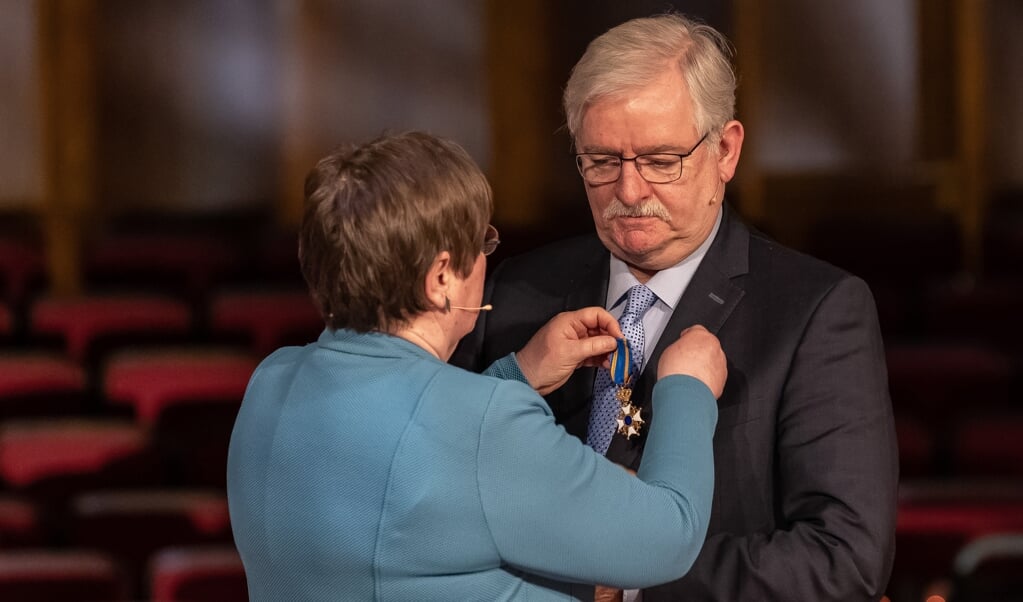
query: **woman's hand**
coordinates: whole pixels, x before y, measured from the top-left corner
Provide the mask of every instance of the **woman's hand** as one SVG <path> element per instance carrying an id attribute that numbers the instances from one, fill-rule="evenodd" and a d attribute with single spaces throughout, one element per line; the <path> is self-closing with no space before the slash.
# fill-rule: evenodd
<path id="1" fill-rule="evenodd" d="M 559 314 L 542 327 L 516 355 L 519 366 L 530 385 L 543 396 L 564 384 L 575 370 L 582 366 L 600 366 L 606 361 L 609 353 L 615 350 L 618 340 L 624 336 L 617 321 L 605 309 L 598 307 L 590 307 Z"/>
<path id="2" fill-rule="evenodd" d="M 658 378 L 673 374 L 690 375 L 700 380 L 709 387 L 715 398 L 720 398 L 727 378 L 727 361 L 718 338 L 701 325 L 696 325 L 682 331 L 679 338 L 666 348 L 662 354 L 658 363 Z"/>

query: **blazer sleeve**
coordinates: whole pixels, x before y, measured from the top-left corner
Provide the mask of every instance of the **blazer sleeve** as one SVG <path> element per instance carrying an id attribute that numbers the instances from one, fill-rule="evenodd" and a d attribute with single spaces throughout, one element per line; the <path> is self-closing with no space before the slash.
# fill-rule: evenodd
<path id="1" fill-rule="evenodd" d="M 522 372 L 517 360 L 515 353 L 513 352 L 497 360 L 488 367 L 482 374 L 504 380 L 513 380 L 529 385 L 528 381 Z"/>
<path id="2" fill-rule="evenodd" d="M 778 408 L 775 471 L 777 503 L 780 514 L 775 531 L 744 534 L 719 533 L 708 538 L 701 556 L 685 579 L 644 592 L 644 600 L 877 600 L 884 592 L 893 562 L 898 462 L 883 348 L 872 297 L 864 281 L 851 277 L 839 281 L 817 306 L 796 349 Z"/>
<path id="3" fill-rule="evenodd" d="M 676 375 L 664 378 L 656 385 L 653 400 L 659 416 L 649 434 L 646 453 L 637 479 L 558 427 L 543 399 L 519 382 L 498 382 L 481 427 L 478 457 L 478 478 L 481 503 L 494 543 L 504 561 L 512 566 L 543 577 L 578 583 L 598 583 L 627 588 L 639 588 L 676 579 L 689 569 L 705 538 L 713 490 L 712 438 L 717 416 L 716 401 L 707 386 L 692 377 Z"/>

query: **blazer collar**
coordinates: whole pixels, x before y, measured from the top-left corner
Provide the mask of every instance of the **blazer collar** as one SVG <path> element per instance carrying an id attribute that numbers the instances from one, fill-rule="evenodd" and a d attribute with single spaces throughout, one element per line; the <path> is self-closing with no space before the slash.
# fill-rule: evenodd
<path id="1" fill-rule="evenodd" d="M 750 234 L 748 229 L 735 214 L 728 204 L 722 207 L 722 224 L 715 239 L 682 297 L 665 331 L 679 332 L 683 329 L 694 324 L 701 324 L 716 334 L 745 293 L 738 278 L 748 273 Z M 662 349 L 667 343 L 662 336 L 657 348 Z"/>

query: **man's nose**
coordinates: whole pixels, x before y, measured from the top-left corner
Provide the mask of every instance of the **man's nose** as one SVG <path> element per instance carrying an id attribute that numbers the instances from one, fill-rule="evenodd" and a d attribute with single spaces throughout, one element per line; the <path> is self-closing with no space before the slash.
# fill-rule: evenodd
<path id="1" fill-rule="evenodd" d="M 638 167 L 635 161 L 622 161 L 621 174 L 616 184 L 616 192 L 620 201 L 624 204 L 631 205 L 642 201 L 650 196 L 650 184 L 642 176 L 638 171 Z"/>

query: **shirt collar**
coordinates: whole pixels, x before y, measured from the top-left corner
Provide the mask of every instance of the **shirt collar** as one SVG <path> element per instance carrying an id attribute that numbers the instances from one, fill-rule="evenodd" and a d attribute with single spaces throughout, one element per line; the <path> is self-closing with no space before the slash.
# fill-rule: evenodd
<path id="1" fill-rule="evenodd" d="M 713 228 L 708 236 L 695 251 L 675 265 L 655 273 L 646 284 L 660 302 L 665 304 L 670 310 L 674 310 L 719 230 L 723 213 L 719 210 Z M 629 269 L 626 263 L 612 254 L 610 260 L 610 273 L 605 307 L 610 310 L 624 301 L 629 289 L 639 282 Z"/>

